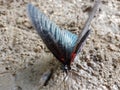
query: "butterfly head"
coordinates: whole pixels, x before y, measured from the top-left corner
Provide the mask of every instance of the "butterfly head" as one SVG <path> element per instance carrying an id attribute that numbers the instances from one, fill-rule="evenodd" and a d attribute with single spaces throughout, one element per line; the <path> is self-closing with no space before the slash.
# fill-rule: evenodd
<path id="1" fill-rule="evenodd" d="M 63 72 L 68 73 L 69 70 L 70 72 L 71 68 L 70 64 L 63 64 L 61 67 L 61 70 L 62 68 Z"/>

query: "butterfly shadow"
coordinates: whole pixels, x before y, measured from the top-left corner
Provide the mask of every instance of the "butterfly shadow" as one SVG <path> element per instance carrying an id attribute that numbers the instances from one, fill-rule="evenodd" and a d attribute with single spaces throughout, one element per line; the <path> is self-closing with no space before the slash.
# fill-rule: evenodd
<path id="1" fill-rule="evenodd" d="M 43 86 L 47 84 L 46 80 L 50 78 L 51 76 L 49 75 L 52 75 L 54 68 L 55 70 L 57 66 L 58 68 L 59 63 L 55 61 L 57 61 L 58 60 L 53 60 L 53 57 L 51 61 L 51 58 L 42 58 L 44 59 L 40 59 L 38 63 L 33 65 L 31 65 L 26 68 L 16 72 L 14 76 L 15 81 L 14 79 L 16 86 L 23 88 L 21 89 L 24 90 L 38 90 L 38 87 Z"/>

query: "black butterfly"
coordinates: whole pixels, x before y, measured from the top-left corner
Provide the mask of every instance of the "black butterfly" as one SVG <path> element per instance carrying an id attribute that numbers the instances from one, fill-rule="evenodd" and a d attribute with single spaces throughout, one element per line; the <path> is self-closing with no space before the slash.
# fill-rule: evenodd
<path id="1" fill-rule="evenodd" d="M 87 38 L 90 33 L 91 30 L 89 28 L 90 23 L 92 19 L 93 18 L 99 2 L 98 1 L 100 0 L 97 0 L 95 4 L 91 13 L 82 31 L 80 35 L 77 35 L 70 32 L 66 30 L 62 30 L 54 23 L 47 18 L 43 13 L 38 10 L 38 8 L 37 8 L 31 4 L 28 4 L 27 8 L 28 10 L 29 18 L 31 19 L 32 23 L 37 31 L 38 33 L 41 37 L 44 43 L 45 43 L 48 48 L 58 60 L 62 63 L 64 67 L 63 69 L 67 72 L 69 69 L 70 71 L 70 66 L 71 62 L 73 62 L 75 57 L 76 57 L 77 54 L 81 51 L 82 47 L 84 44 Z"/>

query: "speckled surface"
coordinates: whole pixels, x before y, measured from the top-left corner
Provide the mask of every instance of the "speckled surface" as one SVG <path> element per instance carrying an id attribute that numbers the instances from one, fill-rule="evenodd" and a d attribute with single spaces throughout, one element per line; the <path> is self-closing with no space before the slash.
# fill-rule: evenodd
<path id="1" fill-rule="evenodd" d="M 69 74 L 65 81 L 63 81 L 64 77 L 65 77 L 64 73 L 60 69 L 60 64 L 49 51 L 44 44 L 34 29 L 27 15 L 26 8 L 27 3 L 31 3 L 37 6 L 43 12 L 53 21 L 62 28 L 67 29 L 74 33 L 78 34 L 81 30 L 88 16 L 89 11 L 89 7 L 93 5 L 93 0 L 29 0 L 0 0 L 0 90 L 58 90 L 120 90 L 120 0 L 101 0 L 100 8 L 97 12 L 95 17 L 92 22 L 91 27 L 92 31 L 81 53 L 76 57 L 75 61 L 72 65 L 72 69 Z M 47 71 L 51 69 L 53 67 L 54 72 L 52 77 L 46 87 L 41 87 L 40 82 L 41 76 Z"/>

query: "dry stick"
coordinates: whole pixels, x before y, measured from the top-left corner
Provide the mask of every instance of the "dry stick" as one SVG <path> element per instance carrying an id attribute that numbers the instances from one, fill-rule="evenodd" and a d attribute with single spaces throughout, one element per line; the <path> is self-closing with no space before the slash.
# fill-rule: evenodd
<path id="1" fill-rule="evenodd" d="M 96 0 L 92 10 L 84 26 L 82 31 L 79 35 L 79 37 L 77 43 L 78 44 L 82 38 L 86 33 L 88 30 L 92 20 L 93 19 L 98 7 L 100 3 L 100 0 Z"/>

